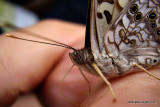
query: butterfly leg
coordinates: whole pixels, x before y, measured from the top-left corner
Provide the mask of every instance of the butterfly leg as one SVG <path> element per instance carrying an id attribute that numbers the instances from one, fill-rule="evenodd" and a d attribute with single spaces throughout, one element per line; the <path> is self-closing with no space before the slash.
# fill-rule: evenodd
<path id="1" fill-rule="evenodd" d="M 130 68 L 129 70 L 131 70 L 133 67 L 137 67 L 149 75 L 159 80 L 160 80 L 160 78 L 155 76 L 148 71 L 144 68 L 141 66 L 137 64 L 133 64 Z"/>
<path id="2" fill-rule="evenodd" d="M 77 106 L 80 106 L 80 104 L 78 104 L 71 100 L 66 96 L 65 95 L 63 92 L 62 88 L 62 84 L 67 75 L 68 75 L 74 66 L 74 63 L 67 72 L 63 78 L 60 83 L 60 91 L 63 97 L 68 101 L 73 104 Z"/>
<path id="3" fill-rule="evenodd" d="M 78 68 L 80 72 L 88 84 L 89 92 L 90 94 L 91 92 L 91 88 L 89 80 L 88 80 L 80 68 Z"/>
<path id="4" fill-rule="evenodd" d="M 94 62 L 92 65 L 94 68 L 96 72 L 97 70 L 97 72 L 100 76 L 105 82 L 107 85 L 108 85 L 113 97 L 113 98 L 114 103 L 116 101 L 116 97 L 114 92 L 110 83 L 107 79 L 102 73 L 96 65 Z"/>

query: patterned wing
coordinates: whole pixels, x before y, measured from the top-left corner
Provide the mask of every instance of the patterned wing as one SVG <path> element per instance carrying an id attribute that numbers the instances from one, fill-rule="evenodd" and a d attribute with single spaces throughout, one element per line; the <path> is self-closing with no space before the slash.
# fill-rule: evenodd
<path id="1" fill-rule="evenodd" d="M 110 57 L 116 58 L 119 56 L 123 56 L 124 58 L 132 60 L 132 61 L 135 60 L 144 67 L 158 62 L 158 60 L 160 60 L 160 13 L 160 1 L 158 0 L 132 0 L 128 5 L 121 13 L 117 19 L 112 24 L 108 30 L 104 38 L 105 46 L 107 52 Z"/>
<path id="2" fill-rule="evenodd" d="M 95 9 L 96 23 L 97 37 L 99 45 L 99 49 L 101 53 L 104 46 L 104 42 L 103 38 L 105 34 L 107 29 L 108 29 L 109 24 L 116 18 L 123 9 L 126 4 L 127 4 L 129 0 L 99 0 L 95 1 Z"/>
<path id="3" fill-rule="evenodd" d="M 129 0 L 97 0 L 89 0 L 89 7 L 87 23 L 86 36 L 86 40 L 85 47 L 90 47 L 91 45 L 93 53 L 97 52 L 98 49 L 100 53 L 101 51 L 102 53 L 102 49 L 104 46 L 104 41 L 103 39 L 107 29 L 108 29 L 108 26 L 122 10 L 126 4 L 127 4 Z M 89 44 L 89 40 L 90 42 L 92 44 Z M 91 42 L 90 40 L 91 38 Z"/>

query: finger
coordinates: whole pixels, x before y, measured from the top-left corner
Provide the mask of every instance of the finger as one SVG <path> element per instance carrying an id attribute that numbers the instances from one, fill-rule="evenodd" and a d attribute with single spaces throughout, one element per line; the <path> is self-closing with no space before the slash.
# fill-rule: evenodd
<path id="1" fill-rule="evenodd" d="M 66 49 L 62 48 L 55 47 L 42 44 L 28 42 L 26 41 L 17 40 L 12 38 L 8 38 L 4 35 L 0 37 L 0 89 L 0 105 L 3 106 L 7 106 L 13 103 L 20 94 L 23 94 L 28 92 L 37 86 L 43 80 L 60 57 L 62 54 Z M 39 23 L 29 28 L 28 29 L 33 32 L 38 33 L 47 37 L 53 38 L 55 37 L 63 42 L 63 41 L 67 43 L 68 41 L 63 39 L 64 34 L 61 36 L 62 38 L 55 36 L 57 34 L 53 34 L 57 31 L 61 29 L 58 29 L 61 25 L 62 22 L 56 21 L 48 20 Z M 11 34 L 22 37 L 27 37 L 27 35 L 20 33 L 14 32 L 10 32 Z M 63 32 L 67 34 L 68 31 Z M 63 33 L 59 33 L 60 36 Z M 55 27 L 52 26 L 55 25 Z M 47 30 L 46 28 L 47 25 Z"/>
<path id="2" fill-rule="evenodd" d="M 129 106 L 136 106 L 137 104 L 143 106 L 147 106 L 148 104 L 151 106 L 160 106 L 159 95 L 160 97 L 160 87 L 159 83 L 160 81 L 150 76 L 143 72 L 140 72 L 136 73 L 128 75 L 115 79 L 111 80 L 111 82 L 113 89 L 115 92 L 117 99 L 117 101 L 115 102 L 111 101 L 113 100 L 113 98 L 106 84 L 101 85 L 97 90 L 96 92 L 95 92 L 91 95 L 83 102 L 82 106 L 85 107 L 91 106 L 94 107 L 105 107 L 106 105 L 109 106 L 116 106 L 114 107 L 120 106 L 124 106 L 122 107 Z M 153 74 L 160 77 L 159 68 L 160 67 L 157 67 L 150 70 L 149 71 Z"/>

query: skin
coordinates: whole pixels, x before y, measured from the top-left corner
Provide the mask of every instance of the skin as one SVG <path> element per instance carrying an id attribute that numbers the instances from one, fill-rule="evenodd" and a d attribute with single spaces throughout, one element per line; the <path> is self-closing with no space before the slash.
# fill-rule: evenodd
<path id="1" fill-rule="evenodd" d="M 36 43 L 29 42 L 6 37 L 4 34 L 0 38 L 0 91 L 0 106 L 8 106 L 12 105 L 19 96 L 34 91 L 38 97 L 41 102 L 43 106 L 54 107 L 77 107 L 69 102 L 64 98 L 60 92 L 59 87 L 60 82 L 65 74 L 72 65 L 72 63 L 69 58 L 68 53 L 73 51 L 68 49 L 55 46 L 47 45 Z M 160 107 L 160 102 L 159 98 L 160 94 L 160 81 L 152 77 L 141 71 L 124 76 L 112 79 L 109 80 L 116 95 L 117 101 L 113 103 L 113 98 L 108 88 L 101 78 L 92 75 L 84 72 L 85 75 L 90 82 L 92 91 L 89 95 L 88 90 L 88 85 L 75 66 L 70 73 L 63 82 L 62 89 L 66 97 L 84 107 L 107 107 L 115 107 L 119 106 L 120 107 L 125 106 L 130 107 L 134 106 L 143 107 Z M 83 48 L 85 39 L 85 26 L 77 24 L 56 20 L 46 20 L 40 22 L 37 24 L 26 29 L 31 31 L 61 42 L 69 45 L 77 49 Z M 9 33 L 19 37 L 27 38 L 37 40 L 41 40 L 36 38 L 20 33 L 14 31 Z M 149 70 L 154 76 L 160 77 L 159 66 L 156 66 Z M 146 104 L 142 103 L 134 104 L 136 103 L 128 103 L 128 101 L 155 101 L 155 103 L 150 103 Z"/>

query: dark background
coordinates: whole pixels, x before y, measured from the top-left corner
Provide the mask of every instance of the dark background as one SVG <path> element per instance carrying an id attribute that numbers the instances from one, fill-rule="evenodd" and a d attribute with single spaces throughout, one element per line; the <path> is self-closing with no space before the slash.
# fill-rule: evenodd
<path id="1" fill-rule="evenodd" d="M 86 17 L 88 4 L 88 0 L 7 0 L 9 1 L 16 4 L 20 5 L 28 9 L 33 12 L 38 16 L 40 20 L 43 19 L 51 18 L 55 18 L 64 20 L 74 22 L 85 24 L 86 22 Z"/>
<path id="2" fill-rule="evenodd" d="M 51 19 L 51 18 L 55 19 L 59 19 L 67 21 L 79 23 L 84 24 L 86 24 L 86 20 L 88 4 L 88 0 L 5 0 L 7 1 L 20 6 L 25 8 L 30 11 L 34 13 L 38 16 L 39 20 L 46 19 Z M 3 31 L 0 27 L 0 34 L 4 33 L 3 32 Z"/>

